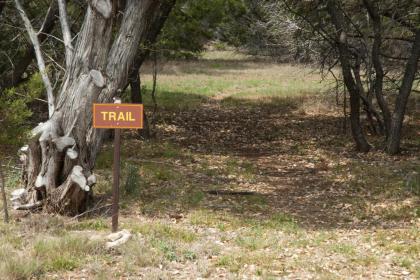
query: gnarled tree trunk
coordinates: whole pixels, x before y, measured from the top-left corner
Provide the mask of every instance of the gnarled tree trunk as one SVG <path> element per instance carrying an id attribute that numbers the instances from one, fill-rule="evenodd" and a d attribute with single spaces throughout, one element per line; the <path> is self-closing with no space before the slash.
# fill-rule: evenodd
<path id="1" fill-rule="evenodd" d="M 66 59 L 68 66 L 61 89 L 55 103 L 55 109 L 49 120 L 37 126 L 33 131 L 33 137 L 30 143 L 21 150 L 24 166 L 23 181 L 25 185 L 25 203 L 15 207 L 19 209 L 29 209 L 44 205 L 48 210 L 64 214 L 74 215 L 85 210 L 90 191 L 96 180 L 93 170 L 96 157 L 100 149 L 104 135 L 104 129 L 93 129 L 92 124 L 92 103 L 97 102 L 102 103 L 109 102 L 124 89 L 127 83 L 128 73 L 133 62 L 141 39 L 150 26 L 150 17 L 159 7 L 159 1 L 151 0 L 127 0 L 124 15 L 117 34 L 112 43 L 113 19 L 115 14 L 112 10 L 113 4 L 108 0 L 90 0 L 84 22 L 75 47 L 66 44 Z"/>

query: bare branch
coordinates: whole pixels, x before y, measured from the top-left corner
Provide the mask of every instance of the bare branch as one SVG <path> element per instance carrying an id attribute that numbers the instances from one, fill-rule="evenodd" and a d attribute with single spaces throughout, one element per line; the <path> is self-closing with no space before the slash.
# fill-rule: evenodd
<path id="1" fill-rule="evenodd" d="M 55 104 L 53 92 L 50 80 L 47 73 L 44 60 L 42 54 L 40 45 L 38 37 L 35 32 L 33 27 L 22 6 L 19 0 L 15 0 L 15 4 L 18 11 L 24 23 L 26 29 L 34 48 L 36 57 L 38 64 L 39 69 L 43 82 L 47 92 L 48 105 L 49 111 L 49 116 L 51 117 L 54 111 Z"/>
<path id="2" fill-rule="evenodd" d="M 72 40 L 69 26 L 67 17 L 66 4 L 65 0 L 57 0 L 59 8 L 60 21 L 63 37 L 65 47 L 66 59 L 66 68 L 69 68 L 70 65 L 72 60 L 73 55 L 73 51 Z"/>

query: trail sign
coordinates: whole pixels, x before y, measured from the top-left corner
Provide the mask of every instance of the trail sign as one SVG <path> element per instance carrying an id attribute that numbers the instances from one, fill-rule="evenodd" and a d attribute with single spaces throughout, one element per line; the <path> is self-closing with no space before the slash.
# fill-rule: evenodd
<path id="1" fill-rule="evenodd" d="M 93 126 L 96 128 L 129 128 L 136 129 L 143 128 L 143 104 L 125 104 L 115 103 L 113 104 L 93 104 Z"/>
<path id="2" fill-rule="evenodd" d="M 120 130 L 124 128 L 143 128 L 143 104 L 121 104 L 121 100 L 118 98 L 114 98 L 115 104 L 93 104 L 93 128 L 115 128 L 114 143 L 114 153 L 113 176 L 113 192 L 112 215 L 112 231 L 115 232 L 118 230 L 119 194 L 120 168 Z"/>

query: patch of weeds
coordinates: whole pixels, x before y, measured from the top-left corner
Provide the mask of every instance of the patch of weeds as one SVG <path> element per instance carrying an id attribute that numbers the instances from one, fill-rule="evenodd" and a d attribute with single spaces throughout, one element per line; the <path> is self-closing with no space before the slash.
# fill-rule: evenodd
<path id="1" fill-rule="evenodd" d="M 319 279 L 326 280 L 331 280 L 335 279 L 339 280 L 343 278 L 341 278 L 329 270 L 324 267 L 323 267 L 319 265 L 314 265 L 313 269 L 319 276 L 318 280 Z"/>
<path id="2" fill-rule="evenodd" d="M 130 196 L 139 193 L 141 185 L 141 179 L 138 166 L 131 164 L 127 164 L 125 169 L 126 177 L 125 181 L 123 185 L 123 195 L 126 196 Z"/>
<path id="3" fill-rule="evenodd" d="M 420 253 L 420 243 L 418 242 L 420 235 L 417 227 L 413 227 L 409 229 L 395 231 L 391 232 L 388 230 L 378 231 L 374 237 L 374 241 L 380 246 L 399 254 L 403 254 L 407 257 L 417 258 Z"/>
<path id="4" fill-rule="evenodd" d="M 64 226 L 64 221 L 61 217 L 55 216 L 43 215 L 39 217 L 34 217 L 30 219 L 24 221 L 24 227 L 26 231 L 32 231 L 36 233 L 45 232 L 47 232 L 52 233 L 57 235 L 62 233 Z"/>
<path id="5" fill-rule="evenodd" d="M 170 170 L 166 169 L 158 169 L 160 170 L 156 170 L 155 175 L 156 179 L 163 181 L 167 181 L 171 180 L 175 177 L 173 173 Z"/>
<path id="6" fill-rule="evenodd" d="M 361 255 L 351 259 L 351 262 L 359 265 L 367 267 L 377 264 L 379 261 L 377 257 L 373 255 Z"/>
<path id="7" fill-rule="evenodd" d="M 328 240 L 335 240 L 337 237 L 335 233 L 333 232 L 321 231 L 315 236 L 313 240 L 311 240 L 311 243 L 316 246 L 320 246 L 325 242 Z"/>
<path id="8" fill-rule="evenodd" d="M 134 224 L 133 223 L 131 227 L 134 232 L 137 232 L 149 237 L 159 239 L 165 239 L 185 242 L 186 243 L 190 243 L 196 240 L 198 236 L 194 232 L 181 228 L 176 227 L 171 225 L 164 224 L 160 222 L 154 223 Z"/>
<path id="9" fill-rule="evenodd" d="M 353 245 L 345 243 L 334 243 L 329 246 L 329 250 L 335 253 L 341 254 L 346 256 L 350 256 L 350 257 L 355 255 L 355 248 Z"/>
<path id="10" fill-rule="evenodd" d="M 392 243 L 387 247 L 390 249 L 394 251 L 394 252 L 401 253 L 414 256 L 418 254 L 420 254 L 420 244 L 416 243 L 406 243 L 404 244 Z"/>
<path id="11" fill-rule="evenodd" d="M 250 180 L 254 179 L 255 175 L 253 175 L 257 173 L 257 169 L 253 163 L 249 162 L 245 162 L 241 164 L 241 166 L 243 169 L 243 175 L 245 179 Z"/>
<path id="12" fill-rule="evenodd" d="M 103 149 L 103 150 L 98 156 L 95 163 L 95 167 L 98 169 L 108 169 L 112 168 L 113 160 L 113 150 L 111 149 Z"/>
<path id="13" fill-rule="evenodd" d="M 409 258 L 403 257 L 397 260 L 397 263 L 398 265 L 407 269 L 411 269 L 412 265 L 413 265 L 413 261 Z"/>
<path id="14" fill-rule="evenodd" d="M 110 273 L 107 269 L 103 269 L 96 271 L 94 275 L 94 279 L 97 280 L 107 280 L 109 279 L 111 274 Z"/>
<path id="15" fill-rule="evenodd" d="M 169 181 L 175 179 L 176 177 L 174 172 L 166 166 L 159 165 L 155 164 L 145 164 L 140 167 L 142 175 L 151 180 Z"/>
<path id="16" fill-rule="evenodd" d="M 199 173 L 203 173 L 208 176 L 217 176 L 219 173 L 219 169 L 215 168 L 212 166 L 210 166 L 208 162 L 203 162 L 199 165 L 201 166 L 195 170 Z"/>
<path id="17" fill-rule="evenodd" d="M 274 233 L 271 236 L 270 232 L 260 227 L 252 228 L 248 231 L 244 232 L 235 239 L 236 244 L 239 246 L 247 249 L 253 251 L 267 248 L 276 244 L 277 239 L 275 238 Z"/>
<path id="18" fill-rule="evenodd" d="M 161 148 L 163 149 L 161 155 L 165 158 L 173 158 L 180 157 L 182 151 L 180 151 L 180 149 L 175 147 L 172 145 L 168 143 L 164 143 L 163 147 Z"/>
<path id="19" fill-rule="evenodd" d="M 288 244 L 290 246 L 298 248 L 305 248 L 307 246 L 311 245 L 311 240 L 304 238 L 295 237 L 297 238 L 293 238 Z"/>
<path id="20" fill-rule="evenodd" d="M 9 280 L 21 280 L 34 278 L 39 278 L 45 271 L 43 266 L 37 259 L 31 258 L 31 256 L 27 254 L 18 254 L 10 252 L 7 257 L 0 259 L 0 274 L 2 279 Z"/>
<path id="21" fill-rule="evenodd" d="M 406 269 L 407 270 L 413 273 L 414 279 L 419 279 L 420 273 L 420 266 L 416 260 L 405 256 L 403 257 L 395 257 L 394 260 L 394 264 Z"/>
<path id="22" fill-rule="evenodd" d="M 221 255 L 217 260 L 216 265 L 219 266 L 223 267 L 227 267 L 231 268 L 236 269 L 236 262 L 235 258 L 231 255 Z"/>
<path id="23" fill-rule="evenodd" d="M 229 158 L 226 163 L 226 170 L 228 174 L 231 174 L 236 173 L 237 170 L 240 166 L 240 164 L 238 160 L 237 159 Z"/>
<path id="24" fill-rule="evenodd" d="M 10 229 L 5 228 L 0 230 L 0 244 L 6 244 L 16 249 L 21 249 L 23 245 L 24 241 L 22 235 L 18 235 L 11 229 Z M 0 255 L 1 257 L 1 253 Z"/>
<path id="25" fill-rule="evenodd" d="M 262 222 L 262 226 L 270 228 L 277 229 L 287 232 L 296 232 L 300 229 L 297 223 L 294 219 L 294 218 L 289 215 L 285 213 L 276 213 L 267 220 Z"/>
<path id="26" fill-rule="evenodd" d="M 266 208 L 267 204 L 267 200 L 266 200 L 265 196 L 264 196 L 260 194 L 252 194 L 254 195 L 244 196 L 244 197 L 246 201 L 247 205 L 251 206 L 251 208 L 256 208 L 254 207 L 261 208 Z"/>
<path id="27" fill-rule="evenodd" d="M 185 251 L 184 251 L 183 255 L 186 260 L 193 261 L 197 259 L 197 257 L 196 253 L 188 250 L 187 250 Z"/>
<path id="28" fill-rule="evenodd" d="M 380 217 L 381 215 L 384 219 L 391 220 L 401 220 L 408 217 L 414 217 L 418 216 L 418 209 L 420 208 L 413 208 L 412 206 L 406 205 L 397 205 L 399 206 L 387 208 L 382 211 L 381 210 Z"/>
<path id="29" fill-rule="evenodd" d="M 58 238 L 40 238 L 36 240 L 33 248 L 34 250 L 34 256 L 41 262 L 43 267 L 48 271 L 52 271 L 71 270 L 76 268 L 83 263 L 83 261 L 88 255 L 97 254 L 101 251 L 99 249 L 101 246 L 97 243 L 88 241 L 86 238 L 82 238 L 69 235 Z"/>
<path id="30" fill-rule="evenodd" d="M 201 191 L 191 191 L 193 192 L 189 192 L 186 197 L 186 201 L 189 206 L 195 207 L 199 205 L 201 201 L 205 198 L 205 194 Z"/>
<path id="31" fill-rule="evenodd" d="M 191 213 L 189 217 L 190 223 L 194 225 L 204 226 L 209 227 L 218 228 L 219 230 L 224 231 L 231 229 L 236 229 L 244 224 L 237 218 L 231 215 L 225 213 L 221 214 L 215 213 L 211 211 L 198 210 Z"/>
<path id="32" fill-rule="evenodd" d="M 234 253 L 223 255 L 217 259 L 216 266 L 226 267 L 228 269 L 232 272 L 237 272 L 246 265 L 256 265 L 259 269 L 276 270 L 283 270 L 283 265 L 276 260 L 276 256 L 273 254 L 268 252 L 262 251 L 249 252 L 245 251 L 239 251 Z"/>
<path id="33" fill-rule="evenodd" d="M 6 188 L 11 189 L 13 189 L 21 185 L 21 174 L 15 170 L 13 170 L 7 171 L 7 176 L 5 176 L 6 180 L 5 184 Z"/>
<path id="34" fill-rule="evenodd" d="M 121 251 L 124 259 L 124 263 L 129 270 L 131 266 L 135 269 L 138 267 L 156 266 L 162 262 L 163 256 L 162 252 L 151 247 L 146 245 L 142 240 L 135 239 L 129 241 L 126 245 L 121 248 Z"/>
<path id="35" fill-rule="evenodd" d="M 112 191 L 112 180 L 110 176 L 106 176 L 99 178 L 99 179 L 95 186 L 94 187 L 93 191 L 98 194 L 110 194 Z"/>
<path id="36" fill-rule="evenodd" d="M 73 230 L 95 230 L 97 231 L 109 229 L 109 225 L 107 221 L 103 219 L 95 218 L 96 219 L 83 220 L 73 225 L 68 226 L 68 229 Z"/>
<path id="37" fill-rule="evenodd" d="M 169 261 L 177 261 L 178 258 L 175 250 L 175 246 L 174 245 L 169 243 L 166 241 L 159 239 L 153 239 L 152 241 L 152 245 L 160 250 L 163 254 L 166 260 L 167 259 Z"/>
<path id="38" fill-rule="evenodd" d="M 197 93 L 198 85 L 192 85 L 191 82 L 196 82 L 200 83 L 202 81 L 192 80 L 194 81 L 188 80 L 185 83 L 173 85 L 166 85 L 161 81 L 159 84 L 158 89 L 156 93 L 156 97 L 159 102 L 159 107 L 168 110 L 185 110 L 195 108 L 208 98 Z M 151 97 L 151 84 L 149 85 L 147 79 L 144 84 L 147 86 L 144 90 L 144 103 L 146 106 L 151 108 L 153 104 Z M 179 91 L 173 91 L 174 85 Z"/>

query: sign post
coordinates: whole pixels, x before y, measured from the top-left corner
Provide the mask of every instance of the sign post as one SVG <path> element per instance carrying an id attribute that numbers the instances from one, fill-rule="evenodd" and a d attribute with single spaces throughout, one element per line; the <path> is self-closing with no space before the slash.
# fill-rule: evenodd
<path id="1" fill-rule="evenodd" d="M 114 144 L 113 167 L 113 191 L 112 214 L 112 232 L 117 232 L 118 230 L 119 203 L 119 193 L 120 171 L 120 137 L 121 132 L 119 128 L 115 128 L 114 132 Z M 121 104 L 121 100 L 119 98 L 114 100 L 114 104 Z"/>
<path id="2" fill-rule="evenodd" d="M 121 129 L 128 128 L 138 129 L 143 128 L 143 104 L 121 104 L 121 100 L 118 98 L 114 98 L 114 104 L 93 104 L 93 124 L 94 128 L 115 128 L 114 143 L 114 151 L 113 174 L 113 191 L 112 214 L 112 232 L 116 232 L 118 229 L 119 203 L 119 192 L 120 170 L 120 161 Z"/>

